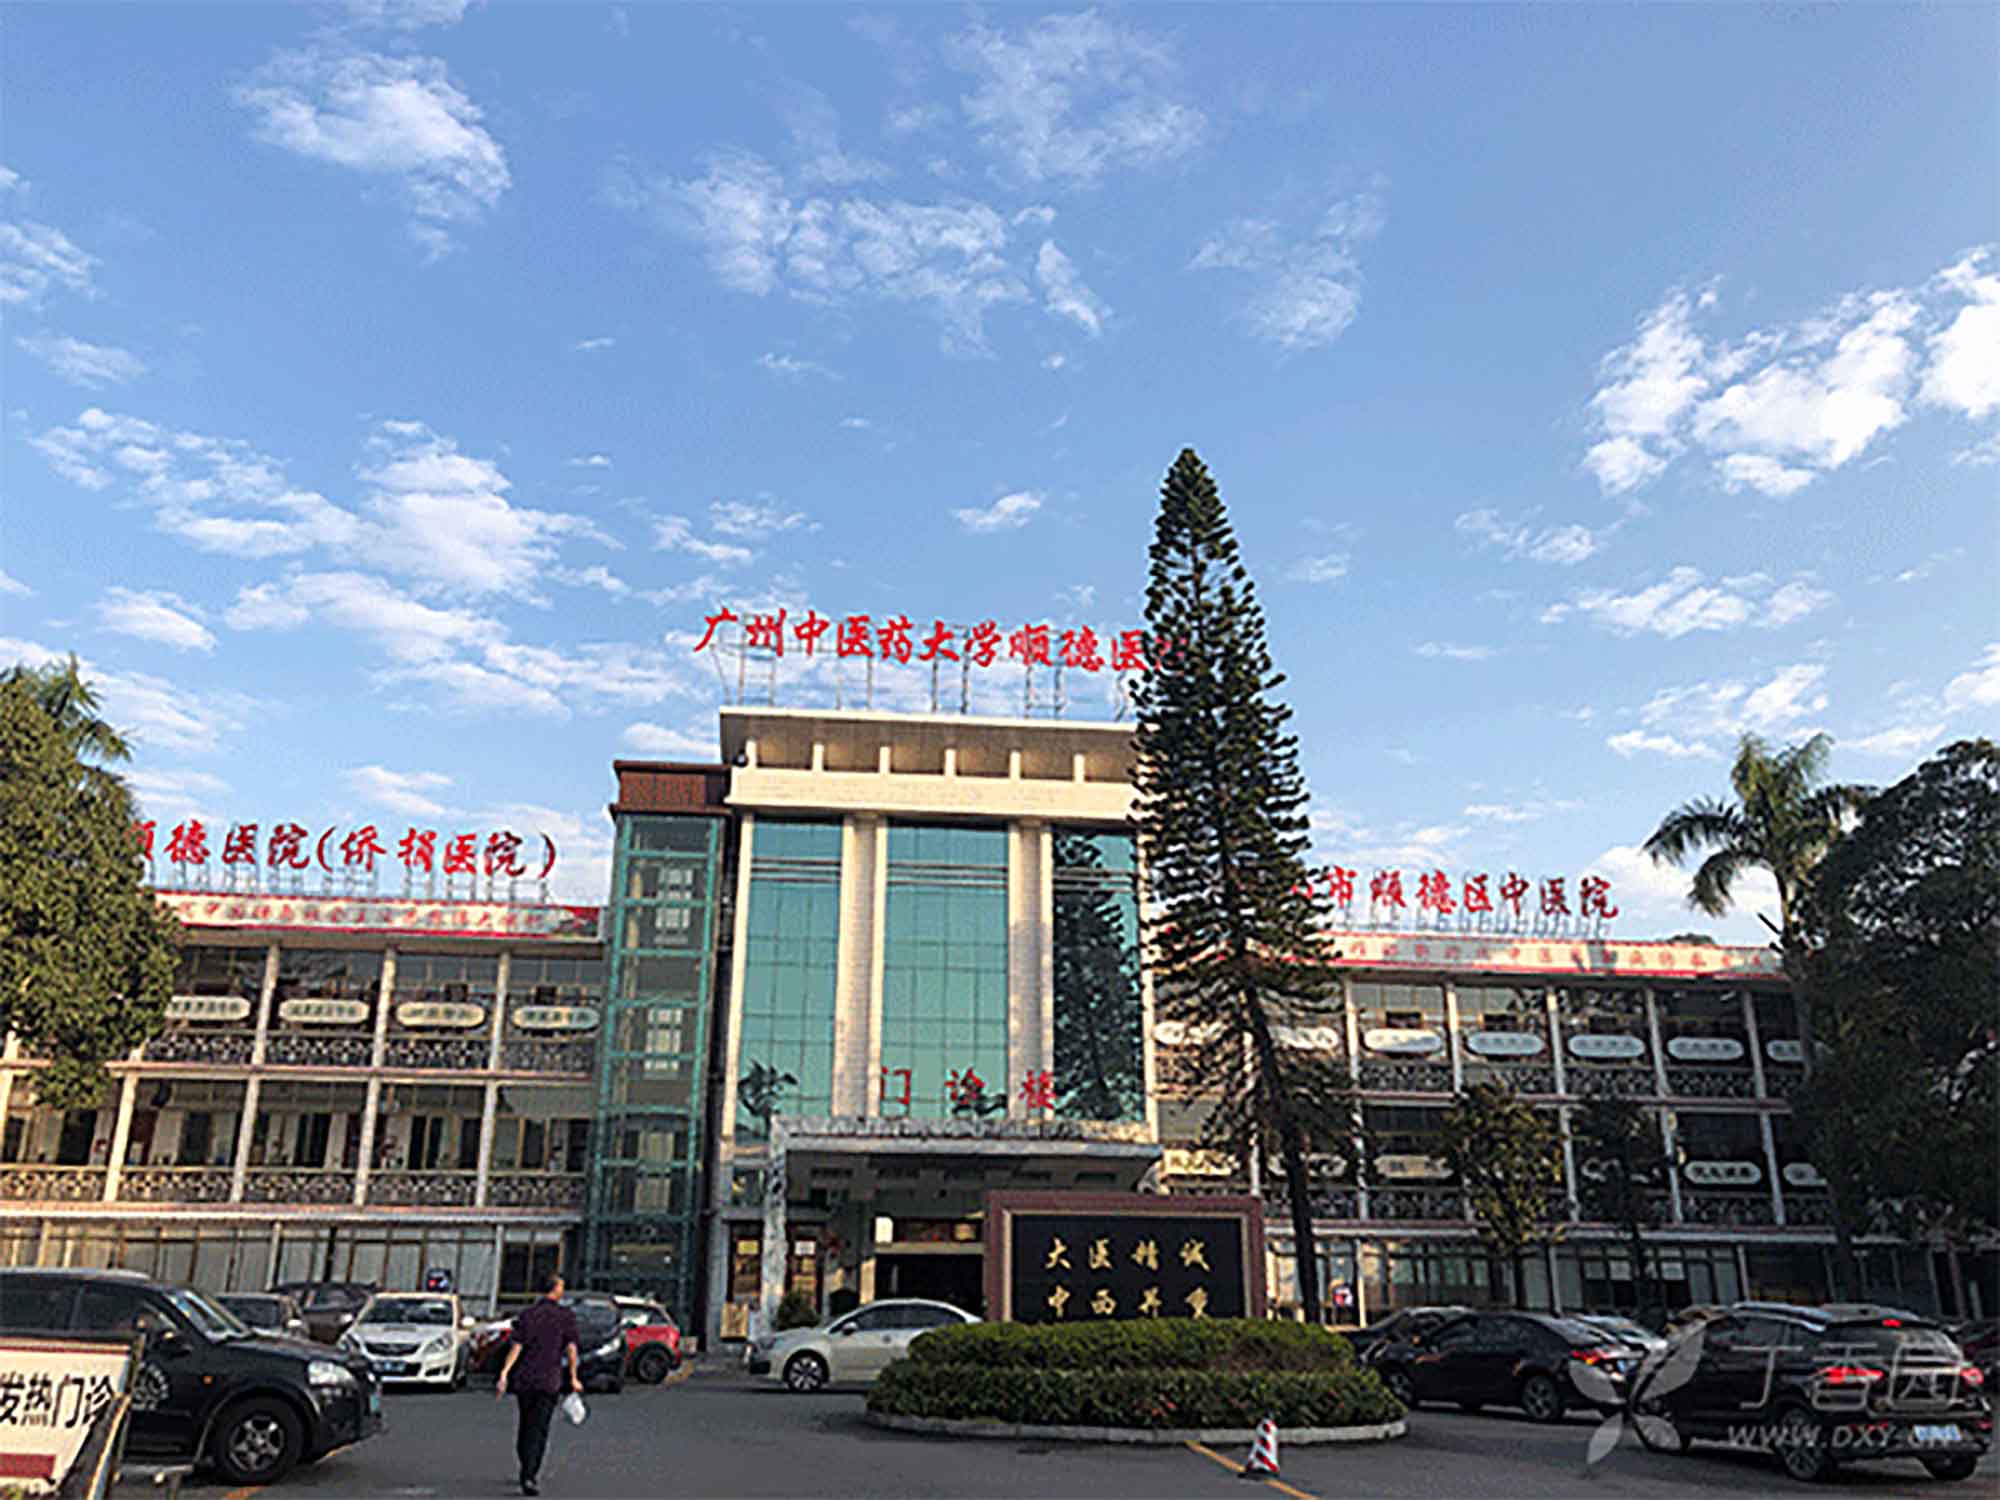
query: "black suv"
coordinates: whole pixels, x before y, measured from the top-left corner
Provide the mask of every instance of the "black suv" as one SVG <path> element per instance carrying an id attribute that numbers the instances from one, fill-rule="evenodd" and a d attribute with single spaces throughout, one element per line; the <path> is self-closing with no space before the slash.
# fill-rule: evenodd
<path id="1" fill-rule="evenodd" d="M 1639 1352 L 1598 1329 L 1555 1315 L 1522 1312 L 1481 1312 L 1459 1317 L 1421 1334 L 1375 1346 L 1368 1359 L 1392 1394 L 1408 1408 L 1426 1400 L 1452 1402 L 1471 1412 L 1487 1405 L 1518 1406 L 1533 1420 L 1553 1423 L 1574 1407 L 1617 1410 L 1625 1405 L 1626 1377 L 1640 1365 Z"/>
<path id="2" fill-rule="evenodd" d="M 1650 1356 L 1630 1386 L 1632 1423 L 1648 1448 L 1684 1452 L 1698 1438 L 1756 1448 L 1776 1455 L 1794 1479 L 1825 1479 L 1839 1462 L 1916 1457 L 1939 1480 L 1969 1478 L 1992 1442 L 1992 1413 L 1981 1374 L 1941 1328 L 1926 1320 L 1900 1316 L 1843 1316 L 1826 1309 L 1744 1303 L 1682 1335 L 1662 1354 Z"/>
<path id="3" fill-rule="evenodd" d="M 1397 1310 L 1376 1323 L 1344 1333 L 1355 1353 L 1365 1358 L 1371 1351 L 1419 1336 L 1472 1311 L 1469 1307 L 1453 1305 L 1409 1307 Z"/>
<path id="4" fill-rule="evenodd" d="M 119 1332 L 143 1335 L 141 1362 L 136 1373 L 126 1451 L 133 1457 L 211 1465 L 236 1486 L 273 1483 L 295 1466 L 375 1434 L 382 1427 L 380 1388 L 364 1360 L 294 1339 L 260 1336 L 203 1294 L 124 1271 L 0 1270 L 0 1330 L 21 1333 Z"/>

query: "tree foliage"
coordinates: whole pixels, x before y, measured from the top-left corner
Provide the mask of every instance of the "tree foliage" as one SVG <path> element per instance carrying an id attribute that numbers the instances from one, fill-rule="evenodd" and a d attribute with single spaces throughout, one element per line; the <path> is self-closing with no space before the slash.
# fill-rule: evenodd
<path id="1" fill-rule="evenodd" d="M 1616 1226 L 1624 1236 L 1633 1261 L 1641 1310 L 1649 1306 L 1657 1289 L 1646 1244 L 1646 1234 L 1660 1223 L 1660 1196 L 1671 1190 L 1672 1161 L 1665 1148 L 1658 1113 L 1612 1091 L 1586 1083 L 1582 1102 L 1570 1117 L 1577 1164 L 1577 1193 L 1583 1217 Z"/>
<path id="2" fill-rule="evenodd" d="M 1056 864 L 1053 899 L 1056 930 L 1063 935 L 1053 950 L 1054 993 L 1063 997 L 1064 1013 L 1054 1037 L 1054 1073 L 1062 1092 L 1057 1111 L 1065 1117 L 1113 1121 L 1142 1118 L 1145 1100 L 1143 1016 L 1137 955 L 1125 913 L 1120 909 L 1118 886 L 1106 878 L 1101 851 L 1090 836 L 1058 830 L 1053 839 Z"/>
<path id="3" fill-rule="evenodd" d="M 12 669 L 0 678 L 0 1021 L 53 1061 L 35 1080 L 38 1100 L 54 1108 L 84 1107 L 100 1097 L 107 1080 L 103 1065 L 158 1034 L 172 983 L 179 925 L 142 882 L 130 793 L 102 761 L 126 758 L 125 742 L 96 716 L 96 700 L 73 658 L 64 666 Z"/>
<path id="4" fill-rule="evenodd" d="M 1206 1143 L 1240 1155 L 1272 1142 L 1283 1160 L 1291 1205 L 1303 1312 L 1311 1322 L 1320 1318 L 1320 1293 L 1312 1221 L 1310 1160 L 1316 1149 L 1345 1152 L 1351 1111 L 1326 1105 L 1346 1092 L 1346 1072 L 1322 1053 L 1282 1045 L 1278 1020 L 1286 1002 L 1326 1003 L 1339 984 L 1317 931 L 1321 913 L 1307 881 L 1307 793 L 1269 651 L 1263 614 L 1215 483 L 1193 449 L 1183 451 L 1166 476 L 1150 556 L 1147 614 L 1153 661 L 1135 692 L 1137 715 L 1136 823 L 1146 872 L 1145 934 L 1159 980 L 1156 999 L 1162 1014 L 1185 1024 L 1201 1084 L 1216 1097 Z"/>
<path id="5" fill-rule="evenodd" d="M 2000 898 L 2000 747 L 1985 739 L 1954 743 L 1866 804 L 1860 823 L 1834 846 L 1813 873 L 1801 914 L 1801 944 L 1817 1003 L 1818 1027 L 1813 1072 L 1796 1103 L 1815 1167 L 1886 1227 L 1936 1229 L 1964 1238 L 2000 1224 Z"/>
<path id="6" fill-rule="evenodd" d="M 1443 1116 L 1440 1148 L 1463 1193 L 1466 1209 L 1491 1257 L 1513 1267 L 1528 1248 L 1559 1237 L 1564 1175 L 1559 1131 L 1553 1117 L 1503 1083 L 1475 1083 L 1458 1094 Z"/>

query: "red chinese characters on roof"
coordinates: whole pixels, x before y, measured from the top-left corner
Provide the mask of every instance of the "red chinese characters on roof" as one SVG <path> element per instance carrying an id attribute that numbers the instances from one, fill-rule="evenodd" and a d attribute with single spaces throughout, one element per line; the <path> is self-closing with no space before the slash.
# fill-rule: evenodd
<path id="1" fill-rule="evenodd" d="M 374 824 L 313 830 L 294 822 L 273 822 L 260 859 L 260 823 L 231 823 L 216 845 L 209 825 L 197 817 L 174 824 L 161 847 L 155 819 L 134 824 L 134 837 L 141 857 L 150 864 L 159 860 L 185 873 L 219 867 L 254 878 L 259 869 L 284 874 L 316 868 L 327 874 L 371 875 L 393 858 L 409 874 L 547 880 L 559 856 L 556 842 L 547 834 L 524 836 L 511 830 L 443 835 L 438 830 L 407 827 L 390 848 L 387 831 Z"/>
<path id="2" fill-rule="evenodd" d="M 1155 655 L 1143 630 L 1100 631 L 1090 626 L 1063 627 L 1031 622 L 1006 631 L 993 619 L 965 626 L 934 618 L 927 627 L 919 618 L 897 613 L 878 620 L 866 613 L 828 619 L 809 609 L 795 618 L 784 608 L 742 616 L 725 606 L 703 617 L 703 630 L 692 650 L 698 654 L 739 638 L 745 648 L 783 658 L 789 650 L 809 658 L 818 654 L 822 638 L 831 632 L 836 657 L 865 657 L 901 665 L 952 661 L 984 669 L 1008 663 L 1088 672 L 1145 672 Z"/>
<path id="3" fill-rule="evenodd" d="M 1445 925 L 1450 917 L 1517 924 L 1533 920 L 1548 924 L 1601 924 L 1617 918 L 1620 909 L 1612 902 L 1610 881 L 1599 875 L 1583 875 L 1574 883 L 1574 905 L 1568 877 L 1552 876 L 1533 881 L 1510 869 L 1496 881 L 1490 872 L 1466 873 L 1456 878 L 1440 869 L 1415 872 L 1413 909 L 1403 870 L 1380 868 L 1364 877 L 1361 870 L 1334 864 L 1313 873 L 1299 891 L 1335 910 L 1336 917 L 1348 920 L 1362 904 L 1377 921 L 1395 926 L 1402 913 L 1414 911 L 1417 925 Z"/>

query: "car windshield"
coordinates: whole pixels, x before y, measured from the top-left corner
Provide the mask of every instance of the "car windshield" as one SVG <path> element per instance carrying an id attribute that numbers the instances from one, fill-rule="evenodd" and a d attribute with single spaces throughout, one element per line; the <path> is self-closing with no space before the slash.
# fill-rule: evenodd
<path id="1" fill-rule="evenodd" d="M 162 1289 L 162 1294 L 177 1313 L 203 1336 L 213 1341 L 252 1336 L 252 1330 L 240 1319 L 202 1294 L 186 1288 L 168 1287 Z"/>
<path id="2" fill-rule="evenodd" d="M 1549 1318 L 1542 1321 L 1542 1325 L 1560 1337 L 1578 1346 L 1589 1347 L 1605 1343 L 1609 1335 L 1602 1329 L 1569 1318 Z"/>
<path id="3" fill-rule="evenodd" d="M 244 1296 L 224 1296 L 218 1300 L 222 1306 L 253 1327 L 266 1327 L 277 1326 L 281 1320 L 280 1305 L 276 1297 Z"/>
<path id="4" fill-rule="evenodd" d="M 453 1327 L 454 1319 L 451 1303 L 447 1300 L 431 1298 L 377 1298 L 369 1307 L 360 1321 L 367 1324 L 394 1324 L 439 1327 Z"/>

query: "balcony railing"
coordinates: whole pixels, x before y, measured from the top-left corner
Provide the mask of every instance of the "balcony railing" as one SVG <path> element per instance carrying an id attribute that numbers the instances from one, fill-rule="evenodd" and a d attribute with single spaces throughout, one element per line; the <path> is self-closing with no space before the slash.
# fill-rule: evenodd
<path id="1" fill-rule="evenodd" d="M 1453 1090 L 1451 1068 L 1447 1065 L 1427 1063 L 1383 1061 L 1363 1058 L 1359 1064 L 1359 1077 L 1362 1088 L 1382 1091 L 1450 1094 Z"/>
<path id="2" fill-rule="evenodd" d="M 373 1036 L 351 1035 L 330 1035 L 274 1030 L 267 1037 L 266 1060 L 268 1065 L 355 1068 L 368 1068 L 373 1062 Z"/>
<path id="3" fill-rule="evenodd" d="M 468 1171 L 398 1171 L 375 1171 L 370 1178 L 367 1195 L 368 1203 L 397 1206 L 468 1206 L 474 1203 L 476 1192 L 476 1174 Z"/>
<path id="4" fill-rule="evenodd" d="M 300 1168 L 253 1168 L 247 1173 L 246 1200 L 253 1202 L 333 1204 L 352 1202 L 355 1184 L 355 1172 L 350 1169 Z"/>
<path id="5" fill-rule="evenodd" d="M 1755 1097 L 1755 1078 L 1750 1068 L 1690 1068 L 1670 1066 L 1667 1070 L 1667 1087 L 1670 1095 L 1682 1098 L 1725 1099 L 1750 1099 Z"/>
<path id="6" fill-rule="evenodd" d="M 1830 1199 L 1824 1192 L 1788 1192 L 1785 1197 L 1786 1218 L 1789 1225 L 1804 1227 L 1828 1227 L 1831 1223 L 1831 1210 Z"/>
<path id="7" fill-rule="evenodd" d="M 582 1209 L 585 1200 L 586 1182 L 582 1174 L 550 1173 L 496 1173 L 490 1178 L 488 1200 L 489 1206 L 561 1209 Z"/>
<path id="8" fill-rule="evenodd" d="M 106 1169 L 101 1166 L 16 1165 L 0 1168 L 0 1198 L 36 1201 L 75 1202 L 99 1200 L 104 1194 Z"/>
<path id="9" fill-rule="evenodd" d="M 1581 1096 L 1595 1092 L 1623 1098 L 1653 1097 L 1657 1091 L 1657 1081 L 1650 1067 L 1579 1066 L 1572 1063 L 1567 1072 L 1567 1084 L 1571 1094 Z"/>
<path id="10" fill-rule="evenodd" d="M 1766 1089 L 1769 1097 L 1789 1100 L 1801 1090 L 1806 1077 L 1802 1068 L 1766 1065 Z"/>
<path id="11" fill-rule="evenodd" d="M 1767 1226 L 1774 1223 L 1773 1208 L 1768 1194 L 1727 1194 L 1683 1192 L 1684 1222 L 1693 1224 L 1716 1227 L 1742 1227 Z"/>
<path id="12" fill-rule="evenodd" d="M 502 1067 L 507 1070 L 557 1073 L 590 1074 L 595 1068 L 596 1046 L 595 1040 L 563 1040 L 547 1038 L 514 1038 L 503 1042 Z"/>
<path id="13" fill-rule="evenodd" d="M 255 1037 L 253 1030 L 175 1028 L 166 1031 L 146 1044 L 144 1056 L 147 1061 L 157 1063 L 191 1063 L 230 1066 L 247 1066 L 252 1060 Z"/>
<path id="14" fill-rule="evenodd" d="M 229 1167 L 192 1166 L 127 1168 L 121 1174 L 119 1192 L 120 1201 L 170 1203 L 216 1203 L 229 1201 L 232 1173 Z"/>
<path id="15" fill-rule="evenodd" d="M 1532 1095 L 1553 1095 L 1557 1092 L 1554 1067 L 1544 1064 L 1496 1064 L 1483 1061 L 1476 1066 L 1468 1061 L 1465 1072 L 1466 1083 L 1496 1082 L 1521 1093 Z"/>
<path id="16" fill-rule="evenodd" d="M 486 1069 L 489 1058 L 489 1042 L 484 1038 L 404 1036 L 391 1035 L 386 1041 L 385 1062 L 389 1067 L 434 1068 L 461 1072 Z"/>
<path id="17" fill-rule="evenodd" d="M 1371 1215 L 1375 1219 L 1393 1221 L 1460 1221 L 1465 1217 L 1460 1192 L 1450 1188 L 1377 1188 L 1370 1191 L 1369 1199 Z"/>

